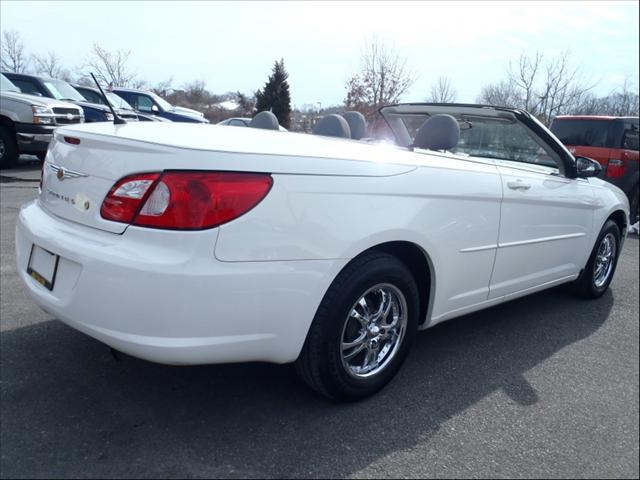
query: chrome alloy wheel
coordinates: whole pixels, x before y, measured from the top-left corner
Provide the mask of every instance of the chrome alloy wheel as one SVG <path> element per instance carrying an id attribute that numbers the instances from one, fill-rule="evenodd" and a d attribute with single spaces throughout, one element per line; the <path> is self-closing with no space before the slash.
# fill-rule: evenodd
<path id="1" fill-rule="evenodd" d="M 348 374 L 357 378 L 370 377 L 382 371 L 396 355 L 402 343 L 406 329 L 408 316 L 406 299 L 402 292 L 396 287 L 390 284 L 378 284 L 369 289 L 353 304 L 345 321 L 340 338 L 340 344 L 342 364 Z"/>
<path id="2" fill-rule="evenodd" d="M 602 288 L 609 279 L 612 272 L 616 255 L 616 241 L 614 236 L 612 233 L 608 233 L 602 240 L 600 244 L 596 255 L 593 279 L 596 288 Z"/>

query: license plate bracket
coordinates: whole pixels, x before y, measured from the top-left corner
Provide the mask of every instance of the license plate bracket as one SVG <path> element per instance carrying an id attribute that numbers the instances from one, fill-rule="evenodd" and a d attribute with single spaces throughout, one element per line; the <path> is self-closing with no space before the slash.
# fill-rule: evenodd
<path id="1" fill-rule="evenodd" d="M 47 289 L 51 291 L 53 290 L 59 262 L 59 256 L 32 243 L 31 251 L 27 268 L 27 274 Z"/>

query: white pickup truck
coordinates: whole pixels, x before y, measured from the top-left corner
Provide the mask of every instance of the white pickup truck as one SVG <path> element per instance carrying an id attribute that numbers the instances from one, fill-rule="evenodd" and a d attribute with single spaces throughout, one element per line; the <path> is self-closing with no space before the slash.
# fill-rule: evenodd
<path id="1" fill-rule="evenodd" d="M 0 74 L 0 168 L 8 168 L 15 164 L 20 154 L 33 154 L 44 160 L 54 129 L 59 126 L 84 122 L 84 113 L 81 107 L 54 99 L 21 93 L 19 88 L 4 76 Z"/>

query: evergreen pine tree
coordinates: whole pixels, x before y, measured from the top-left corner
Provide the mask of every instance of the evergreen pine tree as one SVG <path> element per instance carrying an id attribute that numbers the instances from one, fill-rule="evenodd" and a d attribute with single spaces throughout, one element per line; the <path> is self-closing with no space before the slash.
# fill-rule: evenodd
<path id="1" fill-rule="evenodd" d="M 290 124 L 291 104 L 288 80 L 288 74 L 285 69 L 283 58 L 279 61 L 276 61 L 271 74 L 263 89 L 256 93 L 256 106 L 257 112 L 269 110 L 278 118 L 278 122 L 284 127 L 290 129 Z"/>

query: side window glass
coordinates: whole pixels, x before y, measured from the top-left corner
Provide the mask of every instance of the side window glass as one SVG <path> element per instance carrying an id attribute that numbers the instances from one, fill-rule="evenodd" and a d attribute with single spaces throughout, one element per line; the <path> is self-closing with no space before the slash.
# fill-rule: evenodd
<path id="1" fill-rule="evenodd" d="M 91 90 L 85 90 L 82 92 L 84 97 L 85 96 L 89 102 L 99 104 L 104 104 L 104 102 L 102 98 L 98 93 Z"/>
<path id="2" fill-rule="evenodd" d="M 623 139 L 623 148 L 626 149 L 639 151 L 639 134 L 638 125 L 631 123 L 625 123 L 625 129 Z"/>
<path id="3" fill-rule="evenodd" d="M 148 112 L 152 112 L 152 106 L 154 105 L 153 100 L 149 97 L 145 95 L 136 95 L 135 97 L 137 104 L 137 108 L 134 104 L 134 108 L 136 108 L 141 111 Z"/>
<path id="4" fill-rule="evenodd" d="M 460 140 L 453 152 L 459 154 L 474 157 L 481 157 L 558 168 L 559 160 L 556 155 L 547 145 L 540 141 L 525 127 L 518 122 L 498 118 L 465 116 L 464 121 L 460 122 L 461 127 Z"/>

